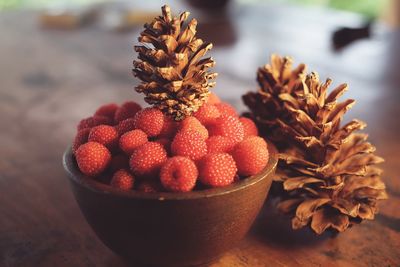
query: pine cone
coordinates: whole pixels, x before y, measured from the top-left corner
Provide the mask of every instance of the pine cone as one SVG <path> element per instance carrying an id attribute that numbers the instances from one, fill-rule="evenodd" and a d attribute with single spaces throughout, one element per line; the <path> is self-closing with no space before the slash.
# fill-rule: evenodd
<path id="1" fill-rule="evenodd" d="M 292 70 L 292 59 L 289 57 L 281 57 L 275 54 L 271 54 L 271 65 L 268 64 L 258 69 L 257 76 L 257 80 L 259 84 L 259 88 L 257 92 L 250 92 L 243 96 L 243 102 L 247 105 L 251 112 L 250 115 L 257 124 L 261 132 L 277 143 L 283 138 L 276 120 L 278 118 L 288 118 L 288 113 L 283 107 L 283 103 L 279 96 L 284 93 L 291 95 L 293 95 L 298 85 L 302 83 L 305 77 L 306 66 L 302 64 Z"/>
<path id="2" fill-rule="evenodd" d="M 296 88 L 294 94 L 286 93 L 280 94 L 279 99 L 283 100 L 283 106 L 291 116 L 291 120 L 276 118 L 280 128 L 289 139 L 292 145 L 281 152 L 278 173 L 284 189 L 287 193 L 279 207 L 283 212 L 291 212 L 295 214 L 292 220 L 292 228 L 298 229 L 309 224 L 314 231 L 319 234 L 328 229 L 334 229 L 340 232 L 345 230 L 354 223 L 358 223 L 365 219 L 372 220 L 377 212 L 377 201 L 386 198 L 385 186 L 380 177 L 382 172 L 375 164 L 381 163 L 383 159 L 373 154 L 376 148 L 366 141 L 367 135 L 354 132 L 364 128 L 366 124 L 357 120 L 353 120 L 341 127 L 341 123 L 344 113 L 352 107 L 354 100 L 350 99 L 340 102 L 336 100 L 348 89 L 346 84 L 339 85 L 328 96 L 327 92 L 332 80 L 320 83 L 317 73 L 311 73 L 300 86 Z"/>
<path id="3" fill-rule="evenodd" d="M 209 88 L 214 86 L 216 82 L 210 82 L 210 80 L 215 78 L 217 74 L 208 72 L 209 68 L 215 65 L 214 60 L 210 57 L 202 59 L 206 52 L 212 48 L 212 44 L 204 42 L 195 36 L 196 32 L 197 21 L 193 18 L 186 26 L 185 22 L 189 15 L 189 12 L 184 12 L 178 17 L 172 17 L 169 6 L 162 6 L 162 16 L 155 18 L 151 24 L 144 24 L 145 29 L 138 40 L 144 45 L 135 46 L 135 51 L 138 52 L 138 60 L 134 60 L 134 64 L 133 74 L 141 80 L 141 84 L 136 87 L 135 91 L 146 94 L 145 101 L 170 115 L 176 120 L 180 120 L 198 110 L 207 98 L 209 94 Z"/>

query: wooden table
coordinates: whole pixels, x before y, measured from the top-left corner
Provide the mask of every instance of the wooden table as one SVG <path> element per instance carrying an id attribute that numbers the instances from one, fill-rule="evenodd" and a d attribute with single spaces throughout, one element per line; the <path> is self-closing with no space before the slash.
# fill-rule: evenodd
<path id="1" fill-rule="evenodd" d="M 95 25 L 75 31 L 53 31 L 40 29 L 37 24 L 37 13 L 29 11 L 0 12 L 0 231 L 0 266 L 125 266 L 123 262 L 98 240 L 82 216 L 71 192 L 61 164 L 61 155 L 72 139 L 79 119 L 89 115 L 102 103 L 123 101 L 127 99 L 141 99 L 133 92 L 134 80 L 130 74 L 131 62 L 134 57 L 132 46 L 139 29 L 123 34 L 106 31 Z M 357 117 L 369 123 L 370 140 L 378 147 L 378 154 L 387 159 L 383 166 L 390 199 L 381 205 L 381 211 L 375 221 L 363 223 L 334 238 L 328 235 L 315 236 L 308 230 L 290 231 L 289 220 L 276 214 L 271 207 L 273 203 L 269 201 L 245 240 L 236 248 L 228 252 L 212 266 L 247 266 L 400 266 L 400 180 L 397 172 L 400 161 L 399 119 L 400 109 L 400 77 L 398 72 L 400 65 L 400 33 L 395 31 L 376 35 L 373 39 L 356 43 L 339 53 L 332 52 L 330 45 L 330 32 L 339 25 L 353 26 L 360 24 L 360 18 L 352 14 L 324 10 L 274 5 L 236 6 L 227 17 L 233 21 L 225 20 L 216 26 L 208 25 L 204 29 L 218 45 L 212 52 L 217 61 L 219 76 L 216 92 L 240 109 L 244 108 L 239 96 L 245 92 L 257 88 L 254 80 L 256 68 L 267 62 L 270 52 L 292 55 L 296 60 L 308 63 L 311 70 L 319 70 L 321 78 L 330 75 L 335 83 L 348 82 L 351 88 L 347 96 L 358 99 L 358 103 L 348 117 Z"/>

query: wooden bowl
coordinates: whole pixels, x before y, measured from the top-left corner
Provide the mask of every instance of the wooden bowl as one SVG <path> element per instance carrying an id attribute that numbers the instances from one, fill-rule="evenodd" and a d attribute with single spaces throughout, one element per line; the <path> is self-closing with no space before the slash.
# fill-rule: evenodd
<path id="1" fill-rule="evenodd" d="M 277 165 L 277 150 L 269 143 L 270 159 L 265 169 L 259 174 L 239 181 L 227 187 L 180 193 L 147 193 L 135 191 L 124 192 L 98 182 L 92 178 L 84 176 L 79 170 L 70 148 L 65 151 L 63 158 L 63 165 L 68 175 L 73 192 L 81 210 L 86 219 L 97 235 L 107 247 L 131 263 L 149 266 L 194 266 L 203 264 L 213 261 L 224 252 L 230 249 L 242 239 L 252 225 L 266 198 L 272 181 L 272 177 Z"/>

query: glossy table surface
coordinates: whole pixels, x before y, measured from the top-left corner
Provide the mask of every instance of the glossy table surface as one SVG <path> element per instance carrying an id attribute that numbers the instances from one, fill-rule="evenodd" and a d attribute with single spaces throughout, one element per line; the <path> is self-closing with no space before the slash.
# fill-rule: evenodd
<path id="1" fill-rule="evenodd" d="M 108 32 L 95 24 L 75 31 L 44 30 L 37 25 L 37 13 L 32 11 L 7 11 L 0 14 L 0 266 L 127 266 L 98 240 L 85 221 L 73 197 L 61 164 L 61 155 L 74 136 L 75 126 L 80 119 L 89 115 L 101 104 L 141 98 L 132 91 L 135 83 L 130 73 L 132 59 L 136 56 L 131 48 L 136 39 L 139 29 L 124 33 Z M 323 78 L 330 76 L 335 84 L 346 82 L 351 86 L 346 96 L 357 99 L 357 104 L 347 116 L 366 120 L 371 142 L 376 145 L 378 154 L 386 159 L 383 166 L 390 199 L 380 205 L 380 212 L 375 221 L 365 222 L 335 237 L 329 235 L 315 236 L 308 230 L 290 231 L 290 221 L 274 212 L 272 200 L 268 201 L 247 237 L 234 249 L 226 253 L 212 267 L 295 266 L 400 266 L 400 178 L 398 174 L 400 163 L 400 104 L 400 32 L 385 30 L 376 32 L 371 39 L 354 43 L 338 53 L 332 51 L 330 43 L 331 32 L 338 26 L 358 26 L 362 20 L 356 15 L 336 11 L 275 5 L 234 6 L 225 17 L 203 26 L 202 31 L 217 44 L 211 53 L 217 62 L 217 94 L 244 111 L 240 97 L 245 91 L 256 89 L 255 74 L 257 67 L 266 63 L 271 52 L 294 56 L 296 63 L 305 62 Z"/>

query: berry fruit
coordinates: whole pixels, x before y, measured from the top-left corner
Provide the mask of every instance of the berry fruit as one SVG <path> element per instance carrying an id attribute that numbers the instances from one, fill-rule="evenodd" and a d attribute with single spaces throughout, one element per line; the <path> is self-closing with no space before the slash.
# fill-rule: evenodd
<path id="1" fill-rule="evenodd" d="M 164 121 L 162 129 L 159 135 L 161 137 L 171 138 L 172 137 L 176 134 L 177 124 L 170 116 L 164 116 Z"/>
<path id="2" fill-rule="evenodd" d="M 206 155 L 201 161 L 199 168 L 199 179 L 203 184 L 214 187 L 220 187 L 228 185 L 233 183 L 237 170 L 235 162 L 231 155 L 224 153 L 214 153 Z"/>
<path id="3" fill-rule="evenodd" d="M 208 128 L 209 130 L 209 134 L 212 136 L 218 135 L 226 137 L 230 139 L 233 143 L 237 143 L 243 140 L 244 136 L 244 131 L 243 127 L 241 123 L 237 117 L 229 116 L 225 116 L 227 117 L 221 117 L 217 119 L 212 123 L 210 124 Z"/>
<path id="4" fill-rule="evenodd" d="M 215 104 L 215 106 L 218 110 L 219 111 L 221 116 L 225 117 L 226 116 L 231 116 L 236 117 L 238 116 L 236 111 L 234 107 L 233 108 L 230 104 L 223 102 Z"/>
<path id="5" fill-rule="evenodd" d="M 267 146 L 267 144 L 264 139 L 258 136 L 249 136 L 244 140 L 240 143 L 235 146 L 231 154 L 235 160 L 238 170 L 238 174 L 243 176 L 247 176 L 254 175 L 258 173 L 263 170 L 266 165 L 268 161 L 269 156 Z"/>
<path id="6" fill-rule="evenodd" d="M 114 174 L 111 180 L 110 185 L 116 188 L 123 190 L 131 190 L 134 186 L 134 177 L 127 171 L 123 169 L 121 169 L 114 173 Z"/>
<path id="7" fill-rule="evenodd" d="M 208 138 L 209 136 L 208 130 L 204 127 L 198 119 L 194 117 L 186 117 L 180 124 L 180 131 L 182 132 L 191 131 L 195 131 L 199 133 L 203 138 L 204 140 Z"/>
<path id="8" fill-rule="evenodd" d="M 94 176 L 99 174 L 105 170 L 110 162 L 111 158 L 111 154 L 107 148 L 101 144 L 96 142 L 89 142 L 80 146 L 76 152 L 76 158 L 78 166 L 82 173 L 89 176 Z"/>
<path id="9" fill-rule="evenodd" d="M 104 116 L 109 118 L 113 120 L 114 120 L 114 117 L 117 110 L 119 108 L 117 104 L 113 103 L 108 104 L 104 105 L 103 105 L 97 109 L 94 115 L 97 116 Z"/>
<path id="10" fill-rule="evenodd" d="M 165 164 L 162 167 L 160 173 L 160 179 L 162 184 L 166 190 L 174 192 L 187 192 L 192 190 L 195 186 L 198 175 L 198 171 L 196 166 L 193 161 L 186 157 L 179 156 L 175 156 L 167 160 Z"/>
<path id="11" fill-rule="evenodd" d="M 213 105 L 206 103 L 204 103 L 194 115 L 203 125 L 205 125 L 211 122 L 216 119 L 221 115 L 218 109 L 218 108 Z"/>
<path id="12" fill-rule="evenodd" d="M 218 136 L 217 134 L 216 136 L 212 136 L 206 140 L 208 153 L 227 152 L 231 151 L 234 145 L 234 144 L 229 138 L 222 136 Z"/>
<path id="13" fill-rule="evenodd" d="M 199 132 L 195 131 L 180 131 L 175 137 L 171 145 L 171 150 L 173 155 L 184 156 L 196 161 L 201 158 L 207 154 L 207 145 L 205 140 L 203 136 Z"/>
<path id="14" fill-rule="evenodd" d="M 110 118 L 103 116 L 93 116 L 81 120 L 78 125 L 77 127 L 78 131 L 87 128 L 91 128 L 98 125 L 102 124 L 106 125 L 110 125 L 112 124 L 112 120 Z"/>
<path id="15" fill-rule="evenodd" d="M 134 118 L 135 128 L 143 130 L 149 137 L 153 137 L 159 135 L 161 132 L 163 128 L 164 120 L 164 116 L 163 114 L 159 109 L 155 108 L 145 108 L 137 113 Z"/>
<path id="16" fill-rule="evenodd" d="M 117 109 L 115 113 L 114 120 L 116 123 L 120 123 L 119 122 L 129 118 L 133 118 L 137 112 L 141 110 L 141 106 L 138 104 L 132 101 L 127 101 L 129 102 L 125 102 L 122 106 Z"/>
<path id="17" fill-rule="evenodd" d="M 93 127 L 90 131 L 88 138 L 88 142 L 89 141 L 97 142 L 105 146 L 109 149 L 113 149 L 117 145 L 118 141 L 118 133 L 116 129 L 112 126 L 106 125 L 100 125 Z"/>
<path id="18" fill-rule="evenodd" d="M 240 117 L 239 120 L 241 123 L 243 127 L 244 131 L 244 135 L 245 137 L 250 136 L 258 136 L 258 131 L 257 127 L 254 122 L 250 119 L 245 117 Z"/>
<path id="19" fill-rule="evenodd" d="M 118 126 L 117 124 L 116 129 L 118 133 L 120 136 L 127 132 L 135 129 L 134 120 L 133 118 L 128 118 L 130 119 L 126 119 L 118 123 Z"/>
<path id="20" fill-rule="evenodd" d="M 134 130 L 127 132 L 121 136 L 119 141 L 119 145 L 122 151 L 124 151 L 126 154 L 131 155 L 135 149 L 146 143 L 148 141 L 146 133 L 145 133 L 141 130 L 136 129 L 138 130 Z"/>
<path id="21" fill-rule="evenodd" d="M 167 153 L 163 146 L 158 143 L 152 142 L 148 142 L 136 149 L 132 154 L 130 158 L 130 166 L 131 170 L 135 175 L 142 176 L 150 176 L 156 176 L 163 163 L 167 160 Z"/>

